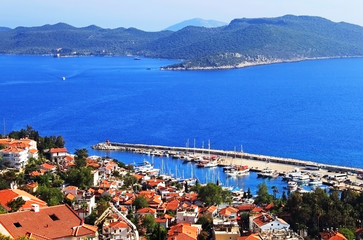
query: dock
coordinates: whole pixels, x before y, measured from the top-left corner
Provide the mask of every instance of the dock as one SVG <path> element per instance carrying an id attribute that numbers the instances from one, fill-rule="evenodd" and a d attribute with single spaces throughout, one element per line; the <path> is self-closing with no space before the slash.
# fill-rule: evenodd
<path id="1" fill-rule="evenodd" d="M 358 168 L 343 166 L 333 165 L 304 160 L 263 155 L 243 152 L 222 150 L 212 149 L 198 148 L 194 148 L 171 146 L 140 144 L 121 143 L 113 142 L 103 142 L 92 146 L 93 149 L 100 150 L 104 150 L 138 152 L 161 152 L 164 154 L 174 155 L 178 153 L 181 154 L 207 154 L 216 155 L 223 158 L 236 158 L 246 160 L 250 160 L 259 161 L 267 163 L 274 163 L 297 166 L 300 167 L 314 167 L 323 169 L 327 171 L 336 172 L 346 172 L 353 173 L 358 175 L 363 174 L 363 168 Z"/>

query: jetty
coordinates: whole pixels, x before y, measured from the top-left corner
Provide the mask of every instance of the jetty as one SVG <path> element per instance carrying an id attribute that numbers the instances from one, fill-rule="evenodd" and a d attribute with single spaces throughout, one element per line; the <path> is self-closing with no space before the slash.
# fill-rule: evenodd
<path id="1" fill-rule="evenodd" d="M 352 173 L 359 175 L 363 175 L 363 169 L 359 168 L 319 163 L 311 161 L 271 156 L 234 151 L 212 149 L 170 146 L 139 144 L 122 143 L 112 142 L 106 141 L 92 146 L 92 149 L 101 150 L 124 151 L 142 153 L 147 153 L 156 152 L 161 155 L 192 154 L 210 154 L 225 158 L 237 158 L 245 160 L 250 160 L 259 161 L 267 163 L 274 163 L 304 167 L 311 170 L 318 169 L 323 169 L 327 171 L 336 172 Z"/>

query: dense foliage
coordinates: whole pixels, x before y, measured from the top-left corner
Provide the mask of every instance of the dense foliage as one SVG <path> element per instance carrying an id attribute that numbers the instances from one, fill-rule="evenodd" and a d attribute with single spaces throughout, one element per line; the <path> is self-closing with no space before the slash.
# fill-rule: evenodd
<path id="1" fill-rule="evenodd" d="M 56 148 L 63 148 L 65 144 L 65 142 L 62 136 L 49 136 L 41 137 L 38 132 L 28 125 L 26 129 L 22 129 L 19 131 L 13 131 L 9 133 L 8 137 L 16 139 L 25 138 L 27 137 L 37 142 L 37 147 L 40 153 L 43 154 L 45 149 Z"/>
<path id="2" fill-rule="evenodd" d="M 202 186 L 198 183 L 190 190 L 197 192 L 198 194 L 198 199 L 203 202 L 206 206 L 217 205 L 218 205 L 224 202 L 227 203 L 231 203 L 232 201 L 231 193 L 227 190 L 223 190 L 222 187 L 216 184 L 212 183 L 208 183 L 207 185 L 203 186 Z"/>
<path id="3" fill-rule="evenodd" d="M 139 55 L 151 57 L 188 60 L 172 67 L 174 68 L 215 67 L 230 66 L 234 67 L 243 62 L 262 62 L 278 60 L 291 60 L 304 58 L 350 56 L 363 56 L 363 27 L 344 23 L 335 23 L 325 19 L 317 17 L 297 16 L 288 15 L 283 17 L 255 19 L 235 19 L 229 25 L 216 28 L 194 27 L 190 26 L 177 31 L 146 32 L 133 28 L 104 29 L 94 26 L 82 28 L 77 28 L 62 23 L 29 28 L 21 27 L 5 31 L 0 31 L 0 54 L 49 54 L 72 55 Z"/>
<path id="4" fill-rule="evenodd" d="M 360 226 L 359 219 L 363 219 L 363 193 L 358 193 L 351 190 L 344 190 L 339 197 L 339 192 L 334 191 L 329 194 L 318 187 L 315 191 L 308 193 L 300 194 L 295 192 L 290 195 L 286 205 L 282 214 L 285 219 L 289 222 L 292 229 L 296 230 L 303 229 L 307 229 L 310 236 L 318 236 L 318 232 L 328 228 L 332 228 L 334 229 L 344 227 L 350 229 L 355 229 Z"/>

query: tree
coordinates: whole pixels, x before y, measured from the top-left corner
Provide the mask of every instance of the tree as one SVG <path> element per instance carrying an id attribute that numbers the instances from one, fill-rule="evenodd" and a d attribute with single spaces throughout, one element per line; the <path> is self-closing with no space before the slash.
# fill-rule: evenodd
<path id="1" fill-rule="evenodd" d="M 155 219 L 153 215 L 151 214 L 146 214 L 143 219 L 142 224 L 142 225 L 146 230 L 149 233 L 153 232 L 156 225 Z"/>
<path id="2" fill-rule="evenodd" d="M 76 157 L 75 156 L 75 161 L 77 168 L 82 168 L 86 166 L 86 160 L 88 156 L 88 152 L 87 149 L 83 148 L 84 149 L 76 149 L 75 153 Z"/>
<path id="3" fill-rule="evenodd" d="M 11 212 L 15 212 L 19 210 L 25 203 L 25 202 L 22 197 L 19 197 L 11 201 L 10 201 L 6 204 L 10 209 L 11 207 Z"/>
<path id="4" fill-rule="evenodd" d="M 267 204 L 272 202 L 273 201 L 273 197 L 268 192 L 268 188 L 266 184 L 267 183 L 261 183 L 258 185 L 257 198 L 256 197 L 255 202 L 257 205 L 262 204 Z"/>
<path id="5" fill-rule="evenodd" d="M 138 198 L 137 196 L 133 202 L 133 206 L 135 206 L 136 210 L 143 208 L 148 207 L 148 203 L 147 200 L 145 196 L 138 196 Z"/>
<path id="6" fill-rule="evenodd" d="M 87 189 L 91 186 L 93 182 L 93 178 L 92 171 L 90 168 L 73 168 L 68 171 L 65 177 L 65 181 L 70 184 L 78 187 L 81 189 Z"/>
<path id="7" fill-rule="evenodd" d="M 46 201 L 49 206 L 59 205 L 59 204 L 63 202 L 63 193 L 57 188 L 51 188 L 41 185 L 40 185 L 37 190 L 36 195 L 43 200 Z"/>
<path id="8" fill-rule="evenodd" d="M 209 233 L 208 232 L 203 230 L 203 232 L 202 230 L 198 236 L 197 235 L 197 240 L 206 240 L 211 239 L 209 237 Z"/>
<path id="9" fill-rule="evenodd" d="M 347 228 L 341 228 L 340 227 L 339 232 L 342 234 L 349 240 L 351 240 L 355 239 L 355 235 L 353 231 Z"/>
<path id="10" fill-rule="evenodd" d="M 204 203 L 208 206 L 221 204 L 223 202 L 227 202 L 231 200 L 231 194 L 228 190 L 223 190 L 222 187 L 217 185 L 213 183 L 209 183 L 205 186 L 200 187 L 198 194 L 198 198 Z"/>
<path id="11" fill-rule="evenodd" d="M 123 179 L 123 186 L 127 188 L 132 187 L 136 182 L 137 184 L 138 180 L 136 177 L 129 174 L 126 174 Z"/>
<path id="12" fill-rule="evenodd" d="M 205 214 L 200 217 L 199 218 L 197 222 L 197 224 L 201 224 L 203 230 L 209 232 L 207 233 L 211 233 L 211 232 L 213 225 L 213 216 L 212 218 L 211 214 Z"/>
<path id="13" fill-rule="evenodd" d="M 149 240 L 166 240 L 167 238 L 167 233 L 166 229 L 159 224 L 158 225 L 158 222 L 151 233 L 150 237 L 149 235 Z"/>
<path id="14" fill-rule="evenodd" d="M 276 198 L 276 196 L 278 192 L 279 192 L 277 187 L 276 186 L 272 186 L 273 196 L 275 200 Z"/>

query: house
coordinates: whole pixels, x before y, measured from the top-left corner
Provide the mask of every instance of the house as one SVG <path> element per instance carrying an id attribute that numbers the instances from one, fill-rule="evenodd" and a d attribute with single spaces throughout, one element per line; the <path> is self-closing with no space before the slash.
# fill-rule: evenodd
<path id="1" fill-rule="evenodd" d="M 17 169 L 21 169 L 24 168 L 28 161 L 28 150 L 24 149 L 25 148 L 11 147 L 7 147 L 1 150 L 0 149 L 0 154 L 1 156 L 3 161 L 9 162 L 10 166 Z"/>
<path id="2" fill-rule="evenodd" d="M 217 240 L 238 240 L 240 236 L 239 226 L 233 226 L 232 227 L 214 228 L 213 231 L 214 239 Z"/>
<path id="3" fill-rule="evenodd" d="M 171 227 L 168 232 L 168 236 L 167 239 L 170 240 L 196 240 L 201 230 L 201 225 L 193 225 L 189 223 L 184 223 L 179 223 L 178 224 Z"/>
<path id="4" fill-rule="evenodd" d="M 253 232 L 258 232 L 262 233 L 262 232 L 279 230 L 283 229 L 285 230 L 289 230 L 290 225 L 280 218 L 274 217 L 271 215 L 267 213 L 261 213 L 250 217 L 250 231 Z"/>
<path id="5" fill-rule="evenodd" d="M 49 152 L 50 154 L 50 158 L 52 162 L 56 162 L 62 159 L 67 156 L 67 149 L 65 148 L 51 148 Z"/>
<path id="6" fill-rule="evenodd" d="M 155 218 L 156 216 L 156 209 L 150 208 L 149 207 L 145 207 L 145 208 L 138 209 L 136 213 L 136 214 L 140 216 L 144 216 L 148 214 L 150 214 L 154 216 Z"/>
<path id="7" fill-rule="evenodd" d="M 179 210 L 178 210 L 176 215 L 177 221 L 177 223 L 184 222 L 192 223 L 196 223 L 198 219 L 199 214 L 199 210 L 198 206 L 194 205 L 188 206 L 184 206 L 182 205 Z"/>
<path id="8" fill-rule="evenodd" d="M 237 217 L 239 210 L 236 208 L 229 206 L 228 207 L 221 209 L 218 214 L 225 222 L 237 221 Z"/>
<path id="9" fill-rule="evenodd" d="M 119 220 L 113 220 L 111 221 L 105 221 L 104 225 L 103 223 L 102 234 L 104 239 L 123 239 L 127 240 L 132 239 L 132 233 L 131 229 L 125 221 Z"/>
<path id="10" fill-rule="evenodd" d="M 162 226 L 167 229 L 168 229 L 171 224 L 175 221 L 175 218 L 173 216 L 166 214 L 163 215 L 155 219 L 155 222 L 159 223 Z"/>
<path id="11" fill-rule="evenodd" d="M 85 224 L 81 218 L 67 205 L 61 205 L 41 208 L 37 205 L 33 203 L 32 210 L 25 211 L 5 214 L 0 215 L 0 234 L 14 238 L 17 238 L 23 236 L 39 239 L 79 239 L 83 238 L 92 239 L 97 239 L 97 227 Z"/>
<path id="12" fill-rule="evenodd" d="M 40 165 L 40 169 L 41 169 L 47 172 L 53 172 L 58 168 L 54 165 L 52 165 L 48 163 L 44 163 Z"/>
<path id="13" fill-rule="evenodd" d="M 20 197 L 25 201 L 24 205 L 22 205 L 19 209 L 19 211 L 22 211 L 31 209 L 32 204 L 37 204 L 40 208 L 45 207 L 47 206 L 46 202 L 45 202 L 38 198 L 22 190 L 18 189 L 3 189 L 5 190 L 0 190 L 0 205 L 5 209 L 8 211 L 11 210 L 7 205 L 7 203 L 16 199 Z"/>

